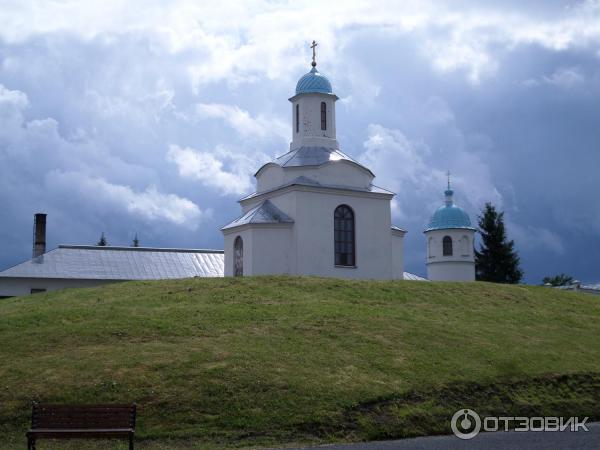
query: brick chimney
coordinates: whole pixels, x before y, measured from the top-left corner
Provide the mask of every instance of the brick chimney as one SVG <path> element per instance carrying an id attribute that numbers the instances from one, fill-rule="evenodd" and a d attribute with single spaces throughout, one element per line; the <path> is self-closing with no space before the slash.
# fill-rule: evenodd
<path id="1" fill-rule="evenodd" d="M 46 219 L 47 215 L 43 213 L 36 213 L 34 217 L 34 228 L 33 251 L 33 258 L 43 255 L 46 251 Z"/>

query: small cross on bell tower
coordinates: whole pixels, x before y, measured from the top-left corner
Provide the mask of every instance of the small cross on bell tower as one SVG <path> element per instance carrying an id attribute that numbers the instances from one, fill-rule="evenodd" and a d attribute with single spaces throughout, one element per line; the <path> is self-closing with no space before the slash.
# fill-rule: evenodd
<path id="1" fill-rule="evenodd" d="M 317 63 L 316 62 L 316 48 L 318 44 L 314 39 L 312 42 L 312 45 L 309 47 L 311 48 L 313 52 L 312 57 L 312 64 L 311 62 L 312 67 L 316 67 Z"/>
<path id="2" fill-rule="evenodd" d="M 447 189 L 445 192 L 445 201 L 446 205 L 452 205 L 453 203 L 453 190 L 451 189 L 450 178 L 450 172 L 448 169 L 447 174 Z"/>

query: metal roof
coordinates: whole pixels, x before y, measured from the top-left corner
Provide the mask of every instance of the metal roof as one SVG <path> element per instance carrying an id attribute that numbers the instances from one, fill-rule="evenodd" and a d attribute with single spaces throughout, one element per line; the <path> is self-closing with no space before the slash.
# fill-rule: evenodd
<path id="1" fill-rule="evenodd" d="M 403 272 L 404 280 L 417 281 L 430 281 L 425 278 L 419 276 L 408 272 Z"/>
<path id="2" fill-rule="evenodd" d="M 431 218 L 429 223 L 424 231 L 426 232 L 434 230 L 453 229 L 459 228 L 462 229 L 476 230 L 472 226 L 469 216 L 465 211 L 453 202 L 453 191 L 448 183 L 448 189 L 444 192 L 446 199 L 445 204 L 437 209 Z"/>
<path id="3" fill-rule="evenodd" d="M 359 163 L 355 160 L 338 149 L 321 146 L 302 146 L 288 152 L 277 158 L 272 162 L 283 167 L 318 166 L 330 162 L 343 160 L 351 162 L 372 173 L 369 169 Z"/>
<path id="4" fill-rule="evenodd" d="M 365 188 L 360 188 L 353 186 L 323 184 L 310 178 L 304 176 L 300 176 L 287 183 L 285 183 L 277 187 L 260 192 L 254 192 L 240 199 L 240 202 L 265 194 L 296 185 L 329 189 L 336 189 L 349 190 L 358 192 L 362 192 L 383 194 L 396 195 L 390 191 L 372 184 Z"/>
<path id="5" fill-rule="evenodd" d="M 257 206 L 251 209 L 241 216 L 223 227 L 222 230 L 236 227 L 248 224 L 275 224 L 294 223 L 293 219 L 283 212 L 267 199 Z"/>
<path id="6" fill-rule="evenodd" d="M 319 73 L 315 66 L 310 71 L 301 77 L 297 83 L 295 92 L 296 94 L 311 93 L 317 93 L 332 94 L 333 92 L 331 83 L 324 74 Z"/>
<path id="7" fill-rule="evenodd" d="M 270 164 L 276 164 L 283 168 L 309 166 L 319 166 L 329 162 L 342 161 L 350 162 L 356 165 L 366 171 L 374 177 L 374 175 L 372 171 L 338 149 L 320 146 L 301 146 L 286 153 L 263 165 L 255 174 L 256 177 L 261 171 L 261 170 Z"/>
<path id="8" fill-rule="evenodd" d="M 432 217 L 425 231 L 428 231 L 444 229 L 453 229 L 457 228 L 475 230 L 472 226 L 468 214 L 460 207 L 454 204 L 446 205 L 439 207 Z"/>
<path id="9" fill-rule="evenodd" d="M 12 267 L 0 273 L 0 277 L 18 277 L 76 279 L 141 280 L 199 277 L 222 277 L 224 273 L 224 252 L 220 250 L 174 249 L 165 248 L 93 246 L 62 245 L 43 255 Z"/>

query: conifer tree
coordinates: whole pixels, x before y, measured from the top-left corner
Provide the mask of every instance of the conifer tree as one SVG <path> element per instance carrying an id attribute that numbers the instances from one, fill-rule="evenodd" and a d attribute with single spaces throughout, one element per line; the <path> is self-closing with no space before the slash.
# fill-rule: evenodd
<path id="1" fill-rule="evenodd" d="M 108 244 L 108 243 L 105 236 L 104 232 L 102 232 L 100 239 L 96 245 L 99 246 L 107 246 Z"/>
<path id="2" fill-rule="evenodd" d="M 514 248 L 514 241 L 508 241 L 506 235 L 503 217 L 504 212 L 497 212 L 494 206 L 490 203 L 486 203 L 482 215 L 478 217 L 478 223 L 482 241 L 479 251 L 475 251 L 476 259 L 476 280 L 500 283 L 509 283 L 516 284 L 522 279 L 523 273 L 519 266 L 520 259 Z"/>
<path id="3" fill-rule="evenodd" d="M 134 238 L 132 242 L 132 247 L 139 247 L 139 241 L 137 233 L 136 233 Z"/>

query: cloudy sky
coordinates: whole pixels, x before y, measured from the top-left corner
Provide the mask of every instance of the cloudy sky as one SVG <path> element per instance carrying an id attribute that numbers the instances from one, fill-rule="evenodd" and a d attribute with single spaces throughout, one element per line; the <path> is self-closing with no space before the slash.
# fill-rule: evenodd
<path id="1" fill-rule="evenodd" d="M 342 150 L 373 169 L 377 184 L 396 192 L 392 221 L 410 232 L 406 238 L 406 270 L 425 275 L 423 228 L 431 214 L 443 201 L 445 170 L 452 171 L 457 201 L 475 218 L 486 200 L 504 210 L 508 231 L 520 253 L 527 282 L 538 283 L 543 276 L 565 271 L 586 282 L 600 282 L 600 1 L 370 1 L 318 2 L 250 1 L 230 2 L 105 0 L 101 2 L 66 0 L 0 0 L 0 270 L 31 257 L 32 216 L 36 212 L 48 212 L 48 241 L 50 249 L 61 243 L 94 244 L 104 231 L 111 245 L 129 245 L 136 231 L 143 246 L 223 248 L 219 227 L 239 215 L 237 199 L 254 189 L 253 173 L 263 163 L 287 150 L 291 134 L 291 96 L 298 78 L 310 69 L 310 40 L 318 40 L 318 69 L 330 78 L 337 96 L 337 128 Z"/>

